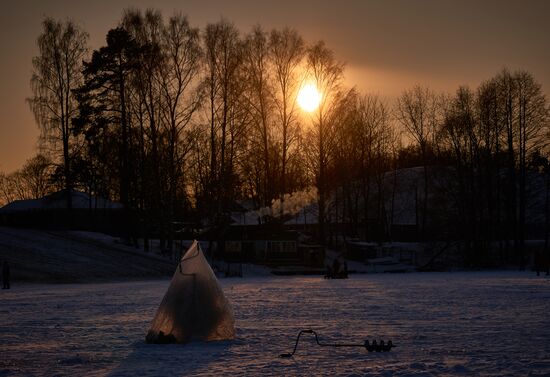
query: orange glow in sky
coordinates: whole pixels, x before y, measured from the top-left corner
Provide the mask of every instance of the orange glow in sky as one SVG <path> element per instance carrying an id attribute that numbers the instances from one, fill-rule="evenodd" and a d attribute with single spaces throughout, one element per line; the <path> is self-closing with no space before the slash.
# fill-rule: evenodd
<path id="1" fill-rule="evenodd" d="M 35 154 L 39 130 L 25 98 L 31 97 L 30 83 L 33 57 L 38 53 L 36 42 L 44 15 L 63 20 L 71 18 L 90 34 L 89 47 L 91 51 L 104 45 L 108 30 L 117 26 L 126 7 L 159 9 L 166 20 L 175 10 L 187 15 L 191 25 L 202 29 L 209 23 L 218 21 L 222 16 L 237 26 L 245 35 L 258 23 L 266 30 L 288 27 L 296 29 L 309 45 L 323 39 L 338 60 L 346 64 L 344 85 L 349 88 L 355 87 L 362 93 L 372 93 L 388 99 L 390 106 L 401 92 L 417 84 L 429 87 L 437 92 L 454 93 L 460 85 L 468 85 L 474 89 L 484 80 L 490 79 L 505 67 L 512 71 L 522 69 L 532 73 L 546 94 L 550 94 L 549 46 L 550 24 L 550 0 L 450 1 L 431 0 L 415 1 L 400 0 L 388 1 L 364 0 L 296 0 L 288 2 L 245 0 L 98 0 L 91 2 L 64 0 L 27 0 L 23 1 L 3 1 L 0 16 L 0 126 L 0 172 L 9 173 L 19 168 Z M 299 105 L 306 111 L 315 110 L 315 93 L 310 89 L 303 94 L 306 105 Z"/>

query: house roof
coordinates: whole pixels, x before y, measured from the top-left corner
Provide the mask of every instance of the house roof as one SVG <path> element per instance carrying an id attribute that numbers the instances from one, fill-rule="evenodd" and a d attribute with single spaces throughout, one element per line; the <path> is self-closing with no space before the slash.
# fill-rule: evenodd
<path id="1" fill-rule="evenodd" d="M 46 210 L 67 209 L 67 190 L 61 190 L 38 199 L 22 200 L 18 200 L 11 202 L 0 209 L 3 212 L 16 212 L 38 210 Z M 89 194 L 75 190 L 71 190 L 72 202 L 72 209 L 120 209 L 124 206 L 120 203 L 114 202 L 104 198 L 89 195 Z"/>

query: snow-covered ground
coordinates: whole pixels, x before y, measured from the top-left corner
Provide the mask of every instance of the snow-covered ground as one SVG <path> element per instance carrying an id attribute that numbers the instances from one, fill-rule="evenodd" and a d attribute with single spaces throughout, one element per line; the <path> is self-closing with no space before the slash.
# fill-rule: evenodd
<path id="1" fill-rule="evenodd" d="M 371 375 L 394 376 L 468 375 L 520 376 L 550 374 L 550 277 L 536 277 L 532 272 L 498 272 L 427 273 L 354 275 L 349 280 L 325 280 L 319 277 L 263 277 L 222 279 L 221 284 L 235 311 L 237 340 L 218 343 L 195 343 L 184 345 L 146 345 L 144 339 L 148 326 L 169 283 L 168 279 L 158 281 L 62 285 L 14 285 L 12 290 L 0 292 L 0 376 L 17 375 L 67 375 L 158 376 L 225 375 Z M 292 360 L 279 358 L 279 354 L 292 351 L 297 333 L 306 327 L 318 331 L 322 342 L 361 342 L 366 339 L 391 339 L 398 347 L 388 353 L 369 353 L 360 348 L 321 348 L 314 343 L 311 336 L 306 335 Z"/>
<path id="2" fill-rule="evenodd" d="M 119 239 L 99 233 L 67 231 L 52 231 L 4 227 L 0 227 L 0 260 L 7 259 L 11 266 L 11 278 L 18 281 L 51 282 L 87 282 L 92 280 L 105 279 L 109 280 L 133 278 L 142 279 L 153 277 L 169 276 L 173 273 L 176 262 L 172 259 L 160 256 L 154 252 L 146 253 L 133 247 L 115 241 Z"/>

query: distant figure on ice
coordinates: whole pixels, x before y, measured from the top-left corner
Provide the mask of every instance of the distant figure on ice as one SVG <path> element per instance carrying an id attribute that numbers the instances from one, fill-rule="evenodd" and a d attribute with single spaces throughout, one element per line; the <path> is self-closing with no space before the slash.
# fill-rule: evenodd
<path id="1" fill-rule="evenodd" d="M 325 279 L 330 279 L 332 276 L 332 270 L 329 264 L 327 264 L 326 267 L 326 272 Z"/>
<path id="2" fill-rule="evenodd" d="M 538 250 L 535 254 L 534 266 L 538 277 L 539 276 L 541 271 L 545 271 L 547 276 L 550 274 L 550 264 L 547 256 L 542 250 Z"/>
<path id="3" fill-rule="evenodd" d="M 344 261 L 343 268 L 343 277 L 346 278 L 348 277 L 348 268 L 347 263 L 348 262 Z"/>
<path id="4" fill-rule="evenodd" d="M 5 260 L 3 261 L 2 272 L 3 289 L 10 289 L 10 268 L 7 260 Z"/>
<path id="5" fill-rule="evenodd" d="M 325 279 L 343 279 L 348 277 L 347 263 L 344 260 L 343 269 L 338 257 L 333 260 L 332 268 L 331 266 L 327 264 L 326 269 L 327 267 L 327 272 L 325 276 Z"/>

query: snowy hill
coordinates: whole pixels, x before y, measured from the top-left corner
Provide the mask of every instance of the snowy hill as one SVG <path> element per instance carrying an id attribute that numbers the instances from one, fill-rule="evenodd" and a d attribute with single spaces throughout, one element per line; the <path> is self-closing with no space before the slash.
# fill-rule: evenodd
<path id="1" fill-rule="evenodd" d="M 49 231 L 0 227 L 0 259 L 8 258 L 11 268 L 12 280 L 63 282 L 80 282 L 94 280 L 116 280 L 130 278 L 138 278 L 168 276 L 174 272 L 175 262 L 150 253 L 149 254 L 125 245 L 115 243 L 115 239 L 105 235 L 87 232 Z"/>
<path id="2" fill-rule="evenodd" d="M 386 218 L 384 223 L 401 226 L 416 226 L 417 216 L 421 216 L 424 185 L 424 172 L 423 167 L 410 167 L 384 173 L 381 186 L 382 190 L 383 212 Z M 456 173 L 453 167 L 429 166 L 429 183 L 428 204 L 430 215 L 437 224 L 443 218 L 456 216 Z M 529 171 L 527 176 L 526 197 L 526 222 L 530 227 L 544 225 L 545 217 L 544 213 L 546 192 L 546 177 L 540 173 Z M 326 211 L 328 223 L 350 223 L 349 213 L 350 209 L 344 207 L 349 204 L 343 193 L 343 187 L 339 187 L 328 195 Z M 289 219 L 285 221 L 285 225 L 305 225 L 318 224 L 318 205 L 314 200 L 306 203 Z M 363 222 L 364 200 L 361 191 L 361 182 L 357 181 L 348 184 L 346 189 L 354 193 L 352 205 L 358 213 L 358 221 Z M 376 180 L 372 177 L 370 182 L 369 219 L 378 221 L 378 189 Z M 253 224 L 258 220 L 252 217 L 246 223 Z M 257 211 L 249 212 L 257 216 Z M 271 213 L 278 214 L 277 210 Z M 234 220 L 238 223 L 238 217 Z"/>

